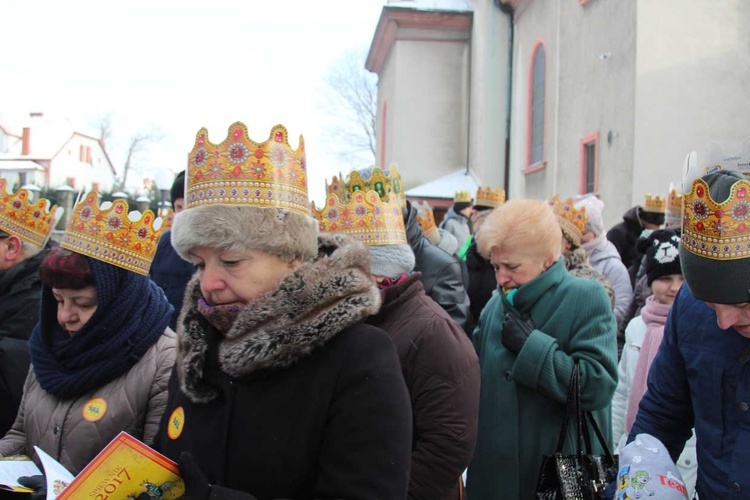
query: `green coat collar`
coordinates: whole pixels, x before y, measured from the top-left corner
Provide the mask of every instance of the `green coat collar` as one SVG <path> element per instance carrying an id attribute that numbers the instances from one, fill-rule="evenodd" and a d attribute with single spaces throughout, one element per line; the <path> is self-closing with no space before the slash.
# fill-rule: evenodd
<path id="1" fill-rule="evenodd" d="M 500 292 L 505 300 L 515 307 L 520 312 L 528 312 L 533 306 L 550 288 L 559 284 L 567 273 L 562 256 L 545 271 L 527 283 L 517 288 L 511 299 L 501 288 Z"/>

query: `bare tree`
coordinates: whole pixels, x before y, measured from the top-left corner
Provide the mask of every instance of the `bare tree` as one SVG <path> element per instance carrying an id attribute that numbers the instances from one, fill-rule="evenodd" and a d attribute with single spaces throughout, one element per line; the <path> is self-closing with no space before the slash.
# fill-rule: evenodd
<path id="1" fill-rule="evenodd" d="M 324 80 L 325 86 L 323 93 L 324 98 L 322 106 L 330 121 L 330 126 L 326 128 L 329 140 L 332 144 L 337 155 L 346 161 L 359 163 L 363 161 L 370 165 L 375 164 L 376 158 L 377 77 L 365 69 L 366 50 L 352 50 L 345 53 L 329 71 Z M 358 164 L 352 167 L 359 168 L 365 165 Z"/>
<path id="2" fill-rule="evenodd" d="M 146 150 L 149 143 L 156 142 L 161 138 L 159 133 L 155 131 L 143 133 L 142 131 L 131 136 L 127 150 L 121 178 L 118 183 L 119 184 L 118 188 L 122 189 L 126 186 L 128 174 L 130 171 L 138 155 Z"/>
<path id="3" fill-rule="evenodd" d="M 105 150 L 112 135 L 112 112 L 104 114 L 97 119 L 96 124 L 99 134 L 99 138 Z"/>

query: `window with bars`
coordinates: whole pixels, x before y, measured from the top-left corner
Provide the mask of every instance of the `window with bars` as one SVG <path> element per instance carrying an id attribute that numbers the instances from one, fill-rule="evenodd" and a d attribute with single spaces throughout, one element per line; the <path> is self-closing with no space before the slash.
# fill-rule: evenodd
<path id="1" fill-rule="evenodd" d="M 530 92 L 530 124 L 529 129 L 530 133 L 529 144 L 529 166 L 533 166 L 543 162 L 544 148 L 545 114 L 546 58 L 545 48 L 543 44 L 539 44 L 536 49 L 532 61 L 532 74 Z"/>

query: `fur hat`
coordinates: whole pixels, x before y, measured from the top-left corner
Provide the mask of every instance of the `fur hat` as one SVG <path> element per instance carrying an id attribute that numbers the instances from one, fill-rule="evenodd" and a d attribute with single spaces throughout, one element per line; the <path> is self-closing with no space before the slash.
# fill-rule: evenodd
<path id="1" fill-rule="evenodd" d="M 646 261 L 646 273 L 648 277 L 648 284 L 650 287 L 653 281 L 661 277 L 676 274 L 682 274 L 679 247 L 680 237 L 677 231 L 669 229 L 654 230 L 647 238 L 642 238 L 637 241 L 637 250 L 645 255 Z"/>
<path id="2" fill-rule="evenodd" d="M 170 198 L 173 205 L 176 200 L 185 197 L 185 169 L 176 176 L 173 182 L 170 192 Z"/>
<path id="3" fill-rule="evenodd" d="M 406 245 L 381 245 L 377 246 L 368 246 L 371 260 L 371 274 L 377 276 L 381 276 L 389 278 L 396 278 L 404 274 L 410 273 L 415 268 L 415 256 L 410 246 Z"/>
<path id="4" fill-rule="evenodd" d="M 634 440 L 623 448 L 619 455 L 619 470 L 617 482 L 617 493 L 624 493 L 623 498 L 653 498 L 663 500 L 688 500 L 687 489 L 680 473 L 664 445 L 656 438 L 648 434 L 638 434 Z"/>
<path id="5" fill-rule="evenodd" d="M 750 257 L 727 260 L 721 260 L 699 255 L 688 250 L 683 243 L 680 247 L 680 256 L 684 277 L 692 293 L 698 300 L 726 304 L 736 304 L 750 301 Z M 738 181 L 747 180 L 745 176 L 735 171 L 722 170 L 701 177 L 707 185 L 710 196 L 716 203 L 722 203 L 726 201 L 733 195 L 732 191 Z M 683 229 L 683 240 L 690 237 Z"/>
<path id="6" fill-rule="evenodd" d="M 296 212 L 274 208 L 214 204 L 193 207 L 176 214 L 173 222 L 171 240 L 173 246 L 182 259 L 189 260 L 188 253 L 192 247 L 200 246 L 239 249 L 257 249 L 290 260 L 298 259 L 310 260 L 316 257 L 318 250 L 317 240 L 318 232 L 318 224 L 315 219 Z"/>

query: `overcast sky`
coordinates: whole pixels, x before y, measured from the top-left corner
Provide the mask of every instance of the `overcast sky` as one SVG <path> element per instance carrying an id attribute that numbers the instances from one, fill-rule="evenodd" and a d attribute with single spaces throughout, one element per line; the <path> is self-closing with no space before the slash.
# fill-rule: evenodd
<path id="1" fill-rule="evenodd" d="M 113 115 L 113 160 L 120 169 L 124 155 L 123 146 L 134 132 L 158 129 L 163 137 L 140 158 L 138 167 L 145 175 L 159 167 L 176 172 L 184 168 L 197 131 L 205 125 L 213 142 L 223 141 L 229 125 L 238 120 L 247 123 L 252 139 L 265 140 L 273 124 L 282 123 L 288 128 L 294 147 L 300 134 L 304 136 L 310 173 L 310 193 L 317 201 L 323 198 L 323 178 L 346 169 L 325 148 L 320 106 L 323 77 L 348 49 L 369 48 L 384 0 L 328 0 L 324 2 L 305 0 L 214 0 L 201 2 L 190 0 L 69 1 L 49 0 L 5 0 L 0 15 L 0 111 L 22 113 L 33 111 L 68 116 L 82 126 L 93 124 L 99 116 L 109 113 Z"/>

